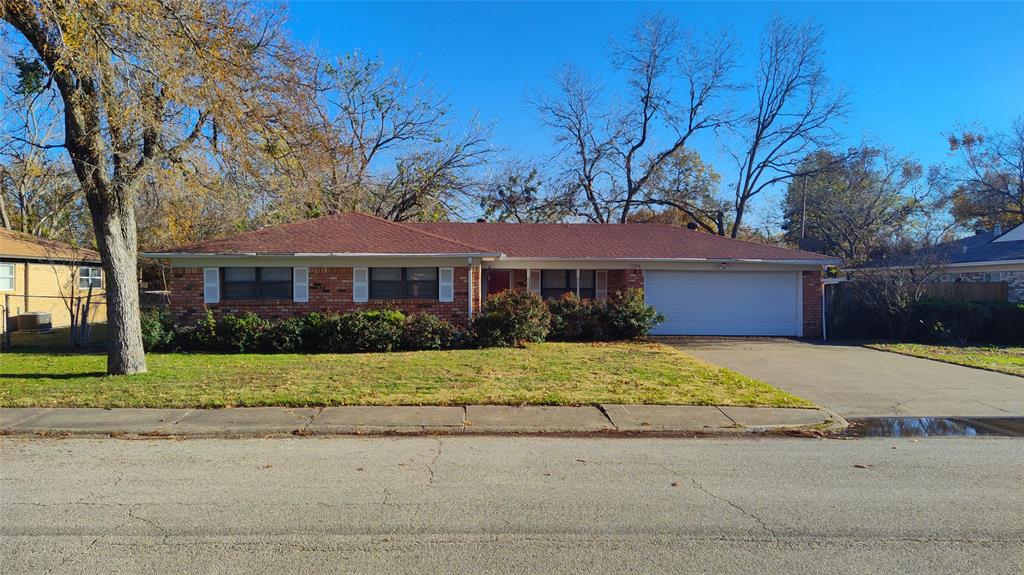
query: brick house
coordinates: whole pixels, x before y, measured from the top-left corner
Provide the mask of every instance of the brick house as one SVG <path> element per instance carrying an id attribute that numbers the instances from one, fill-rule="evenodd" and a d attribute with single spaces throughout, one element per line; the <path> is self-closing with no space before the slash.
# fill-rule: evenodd
<path id="1" fill-rule="evenodd" d="M 822 323 L 822 270 L 839 262 L 822 255 L 726 238 L 668 225 L 628 224 L 397 223 L 358 213 L 347 213 L 278 226 L 177 248 L 168 252 L 145 254 L 170 261 L 170 311 L 181 322 L 192 322 L 209 308 L 216 316 L 250 311 L 271 319 L 316 311 L 342 312 L 383 307 L 436 314 L 458 324 L 468 321 L 490 294 L 511 288 L 532 290 L 549 299 L 571 291 L 585 298 L 604 299 L 627 287 L 644 289 L 646 301 L 667 316 L 655 334 L 820 336 Z"/>

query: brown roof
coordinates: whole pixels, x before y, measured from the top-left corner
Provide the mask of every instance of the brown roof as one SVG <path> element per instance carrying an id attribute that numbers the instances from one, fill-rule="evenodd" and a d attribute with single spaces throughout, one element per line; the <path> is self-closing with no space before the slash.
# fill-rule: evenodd
<path id="1" fill-rule="evenodd" d="M 502 223 L 397 223 L 360 213 L 350 212 L 259 230 L 221 239 L 206 241 L 173 250 L 175 254 L 502 254 L 510 257 L 570 259 L 719 259 L 819 262 L 832 259 L 820 254 L 737 240 L 663 224 L 524 224 Z"/>
<path id="2" fill-rule="evenodd" d="M 512 223 L 411 223 L 407 226 L 487 247 L 511 257 L 538 258 L 626 259 L 739 259 L 762 260 L 813 260 L 832 259 L 819 254 L 733 239 L 665 224 L 552 224 Z"/>
<path id="3" fill-rule="evenodd" d="M 54 261 L 66 261 L 86 263 L 100 263 L 101 259 L 99 253 L 93 250 L 78 248 L 64 243 L 14 231 L 0 228 L 0 259 L 24 259 Z"/>
<path id="4" fill-rule="evenodd" d="M 172 253 L 209 254 L 257 254 L 278 255 L 289 254 L 467 254 L 490 253 L 485 249 L 474 247 L 421 230 L 358 212 L 350 212 L 266 228 L 233 236 L 196 243 L 174 249 Z"/>

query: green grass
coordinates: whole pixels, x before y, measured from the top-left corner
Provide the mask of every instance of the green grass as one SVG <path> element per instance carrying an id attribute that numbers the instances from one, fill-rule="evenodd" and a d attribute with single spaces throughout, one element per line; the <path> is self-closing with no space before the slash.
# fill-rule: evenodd
<path id="1" fill-rule="evenodd" d="M 1024 377 L 1024 347 L 1011 347 L 995 346 L 973 347 L 948 346 L 902 343 L 883 343 L 881 344 L 871 344 L 867 347 L 966 366 L 990 370 L 1013 375 Z"/>
<path id="2" fill-rule="evenodd" d="M 179 407 L 366 405 L 539 404 L 570 405 L 605 403 L 630 403 L 800 407 L 813 405 L 768 385 L 723 368 L 711 365 L 664 345 L 641 343 L 579 344 L 547 343 L 520 349 L 492 349 L 378 354 L 266 355 L 244 354 L 148 354 L 149 373 L 131 376 L 104 376 L 105 356 L 99 354 L 5 353 L 0 357 L 0 406 Z"/>

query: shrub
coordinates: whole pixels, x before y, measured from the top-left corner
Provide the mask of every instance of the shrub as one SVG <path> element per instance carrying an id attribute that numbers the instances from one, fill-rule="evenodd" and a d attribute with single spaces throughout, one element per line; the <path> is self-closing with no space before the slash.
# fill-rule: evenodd
<path id="1" fill-rule="evenodd" d="M 181 349 L 189 351 L 214 351 L 220 349 L 220 343 L 218 337 L 217 322 L 211 310 L 207 309 L 204 317 L 192 326 L 187 326 L 178 330 L 175 344 Z"/>
<path id="2" fill-rule="evenodd" d="M 604 338 L 606 333 L 605 324 L 606 306 L 601 302 L 580 298 L 574 293 L 568 292 L 560 298 L 548 301 L 548 306 L 551 316 L 551 323 L 547 339 L 558 341 L 596 341 Z"/>
<path id="3" fill-rule="evenodd" d="M 148 310 L 143 312 L 140 317 L 143 343 L 143 348 L 148 351 L 172 350 L 175 346 L 175 340 L 177 335 L 174 322 L 167 312 L 159 310 Z"/>
<path id="4" fill-rule="evenodd" d="M 473 338 L 476 344 L 483 347 L 502 346 L 506 347 L 521 345 L 527 342 L 541 342 L 547 337 L 551 322 L 551 315 L 544 301 L 538 294 L 522 290 L 507 290 L 488 297 L 483 310 L 474 319 L 472 323 Z"/>
<path id="5" fill-rule="evenodd" d="M 990 316 L 988 321 L 982 329 L 979 336 L 990 342 L 1004 344 L 1024 343 L 1024 304 L 1000 303 L 992 303 L 990 307 Z"/>
<path id="6" fill-rule="evenodd" d="M 405 316 L 401 311 L 386 309 L 384 310 L 357 311 L 342 315 L 328 321 L 332 331 L 330 345 L 332 351 L 343 352 L 385 352 L 397 349 L 401 346 Z"/>
<path id="7" fill-rule="evenodd" d="M 261 318 L 255 314 L 248 312 L 239 316 L 230 315 L 223 317 L 218 327 L 217 335 L 222 346 L 230 351 L 242 353 L 258 351 L 263 348 L 266 335 L 270 328 L 270 322 Z"/>
<path id="8" fill-rule="evenodd" d="M 956 343 L 962 345 L 979 338 L 989 339 L 988 335 L 982 331 L 992 316 L 993 304 L 926 299 L 914 304 L 911 309 L 911 327 L 907 332 L 908 339 L 930 343 Z"/>
<path id="9" fill-rule="evenodd" d="M 605 321 L 609 336 L 613 339 L 634 339 L 644 337 L 657 325 L 665 320 L 662 314 L 646 304 L 642 290 L 636 289 L 627 289 L 617 293 L 606 305 Z"/>
<path id="10" fill-rule="evenodd" d="M 449 349 L 455 346 L 458 335 L 458 329 L 449 322 L 431 314 L 423 313 L 412 314 L 407 318 L 403 327 L 402 342 L 402 348 L 408 350 L 432 350 Z"/>
<path id="11" fill-rule="evenodd" d="M 283 353 L 294 353 L 305 349 L 306 317 L 298 316 L 274 322 L 270 324 L 264 335 L 261 347 L 263 351 Z"/>

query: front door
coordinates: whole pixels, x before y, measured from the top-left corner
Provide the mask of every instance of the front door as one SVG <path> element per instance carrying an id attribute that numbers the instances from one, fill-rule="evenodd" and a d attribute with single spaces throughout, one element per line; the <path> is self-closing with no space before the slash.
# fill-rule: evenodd
<path id="1" fill-rule="evenodd" d="M 487 296 L 499 293 L 511 288 L 510 278 L 511 270 L 492 270 L 488 269 L 486 272 L 486 292 Z"/>

